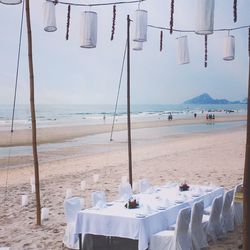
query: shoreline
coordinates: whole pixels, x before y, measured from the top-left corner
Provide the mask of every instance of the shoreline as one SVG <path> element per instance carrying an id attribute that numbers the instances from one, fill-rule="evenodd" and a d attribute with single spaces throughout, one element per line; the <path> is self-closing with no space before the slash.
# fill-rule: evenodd
<path id="1" fill-rule="evenodd" d="M 99 124 L 95 125 L 83 125 L 61 126 L 55 127 L 37 128 L 37 141 L 38 145 L 52 143 L 62 142 L 91 135 L 95 135 L 100 134 L 111 132 L 112 124 Z M 227 122 L 242 121 L 246 121 L 247 117 L 246 115 L 231 115 L 227 115 L 219 116 L 214 120 L 210 121 L 205 119 L 204 117 L 177 119 L 171 121 L 165 120 L 159 120 L 140 122 L 132 122 L 131 126 L 133 130 L 136 129 L 151 128 L 155 128 L 169 126 L 185 125 L 196 124 L 216 123 Z M 8 131 L 0 131 L 0 147 L 27 146 L 32 145 L 32 140 L 31 129 L 16 129 L 13 134 Z M 127 129 L 127 123 L 117 123 L 114 127 L 114 132 L 123 131 Z"/>

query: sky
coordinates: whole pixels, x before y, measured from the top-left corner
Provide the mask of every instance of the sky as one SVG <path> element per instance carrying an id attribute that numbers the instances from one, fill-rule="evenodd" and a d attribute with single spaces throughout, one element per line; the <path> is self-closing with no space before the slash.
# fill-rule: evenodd
<path id="1" fill-rule="evenodd" d="M 90 9 L 89 7 L 78 7 L 72 6 L 71 12 L 70 36 L 68 41 L 65 41 L 67 6 L 58 4 L 56 7 L 57 31 L 52 33 L 45 32 L 43 24 L 43 0 L 30 0 L 33 43 L 33 53 L 35 84 L 35 104 L 115 104 L 126 38 L 126 20 L 128 13 L 133 20 L 138 4 L 117 5 L 116 23 L 114 40 L 110 41 L 112 22 L 112 6 L 91 7 L 92 11 L 96 11 L 98 15 L 98 25 L 97 48 L 93 49 L 80 48 L 80 16 L 82 11 Z M 248 49 L 248 29 L 233 31 L 230 34 L 235 36 L 236 48 L 236 57 L 234 61 L 227 62 L 222 59 L 223 39 L 228 32 L 216 32 L 208 37 L 208 67 L 204 69 L 204 37 L 196 34 L 174 32 L 171 36 L 168 31 L 164 31 L 163 42 L 163 51 L 159 52 L 159 44 L 160 30 L 148 27 L 148 39 L 144 46 L 143 51 L 131 51 L 131 104 L 177 104 L 205 92 L 218 99 L 241 100 L 247 96 L 248 70 L 249 66 Z M 10 6 L 0 4 L 0 104 L 11 104 L 13 100 L 22 5 Z M 233 0 L 215 0 L 215 29 L 236 27 L 244 25 L 250 25 L 250 0 L 238 0 L 238 20 L 236 25 L 233 21 Z M 29 78 L 26 22 L 25 18 L 22 41 L 17 96 L 17 104 L 29 104 Z M 147 0 L 141 4 L 141 8 L 148 11 L 148 24 L 165 27 L 169 27 L 170 11 L 170 0 Z M 195 12 L 196 0 L 175 0 L 174 29 L 195 29 Z M 187 35 L 188 39 L 190 59 L 190 64 L 182 65 L 177 65 L 177 36 Z M 126 104 L 126 74 L 124 74 L 120 93 L 119 104 Z M 73 2 L 94 3 L 103 3 L 108 1 L 100 0 L 76 0 Z M 134 27 L 132 22 L 131 27 L 131 47 L 133 37 Z"/>

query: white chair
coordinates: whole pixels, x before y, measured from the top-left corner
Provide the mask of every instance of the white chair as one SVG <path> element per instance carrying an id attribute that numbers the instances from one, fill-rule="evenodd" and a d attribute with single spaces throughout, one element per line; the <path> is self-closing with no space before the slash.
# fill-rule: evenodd
<path id="1" fill-rule="evenodd" d="M 221 222 L 223 230 L 224 233 L 231 232 L 234 230 L 234 221 L 232 205 L 234 190 L 228 190 L 224 195 L 222 211 L 221 216 Z"/>
<path id="2" fill-rule="evenodd" d="M 233 204 L 233 208 L 234 220 L 235 225 L 242 225 L 243 223 L 243 203 L 235 202 L 234 200 Z M 236 193 L 241 191 L 242 187 L 242 184 L 240 184 L 236 186 L 234 190 L 234 198 Z"/>
<path id="3" fill-rule="evenodd" d="M 93 192 L 91 196 L 92 200 L 92 205 L 93 207 L 98 206 L 102 206 L 106 203 L 106 199 L 105 194 L 103 191 L 95 191 L 97 192 Z"/>
<path id="4" fill-rule="evenodd" d="M 132 195 L 133 193 L 130 183 L 126 182 L 122 183 L 119 186 L 119 198 L 125 201 L 129 200 L 129 199 Z"/>
<path id="5" fill-rule="evenodd" d="M 190 233 L 192 242 L 193 250 L 200 250 L 200 249 L 208 246 L 207 241 L 206 235 L 203 230 L 202 225 L 202 221 L 204 209 L 204 203 L 203 201 L 199 201 L 199 202 L 194 203 L 191 214 L 190 228 Z"/>
<path id="6" fill-rule="evenodd" d="M 77 214 L 81 209 L 81 199 L 78 197 L 74 197 L 72 198 L 66 199 L 64 202 L 64 211 L 66 219 L 67 225 L 67 226 L 64 237 L 63 242 L 65 245 L 67 247 L 71 249 L 79 249 L 79 242 L 74 233 L 75 233 L 75 227 Z"/>
<path id="7" fill-rule="evenodd" d="M 157 233 L 151 237 L 150 243 L 149 250 L 188 250 L 192 249 L 192 245 L 190 235 L 188 231 L 189 227 L 190 220 L 191 214 L 191 208 L 188 207 L 183 209 L 179 211 L 179 213 L 177 217 L 176 227 L 174 231 L 172 230 L 160 231 L 162 232 Z"/>
<path id="8" fill-rule="evenodd" d="M 150 188 L 150 184 L 148 180 L 149 179 L 141 179 L 143 180 L 139 180 L 138 184 L 138 188 L 140 193 L 144 193 Z"/>
<path id="9" fill-rule="evenodd" d="M 208 241 L 212 240 L 214 242 L 218 239 L 223 235 L 223 232 L 221 224 L 221 219 L 220 221 L 222 208 L 223 201 L 223 197 L 222 195 L 215 198 L 214 199 L 212 203 L 211 212 L 211 214 L 209 215 L 203 215 L 202 226 L 205 233 Z"/>

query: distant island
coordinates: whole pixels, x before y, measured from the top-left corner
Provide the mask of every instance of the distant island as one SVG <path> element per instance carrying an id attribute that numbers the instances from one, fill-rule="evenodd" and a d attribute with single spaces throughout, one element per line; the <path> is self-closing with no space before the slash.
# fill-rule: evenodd
<path id="1" fill-rule="evenodd" d="M 191 99 L 185 101 L 184 104 L 246 104 L 247 102 L 247 98 L 241 101 L 229 101 L 226 99 L 213 99 L 209 94 L 205 93 L 203 94 L 198 96 Z"/>

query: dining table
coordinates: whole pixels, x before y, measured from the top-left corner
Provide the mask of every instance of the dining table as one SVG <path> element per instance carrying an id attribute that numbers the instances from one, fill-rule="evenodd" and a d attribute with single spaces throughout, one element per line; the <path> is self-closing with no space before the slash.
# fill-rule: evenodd
<path id="1" fill-rule="evenodd" d="M 112 202 L 107 202 L 104 204 L 79 211 L 77 214 L 75 226 L 75 237 L 80 236 L 80 240 L 86 234 L 107 236 L 112 237 L 118 237 L 138 240 L 138 250 L 144 250 L 148 249 L 151 236 L 161 231 L 169 229 L 171 225 L 175 224 L 179 211 L 184 208 L 191 207 L 195 202 L 203 200 L 204 204 L 204 208 L 211 206 L 213 199 L 216 197 L 224 194 L 224 188 L 212 185 L 189 185 L 189 189 L 185 191 L 180 191 L 179 185 L 173 183 L 169 183 L 159 187 L 150 187 L 146 192 L 133 195 L 133 199 L 137 201 L 137 206 L 132 209 L 128 208 L 128 201 L 123 199 L 119 199 Z"/>

